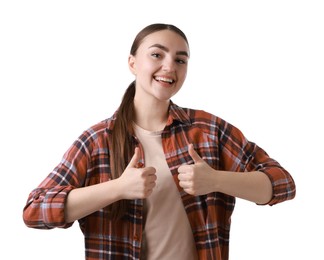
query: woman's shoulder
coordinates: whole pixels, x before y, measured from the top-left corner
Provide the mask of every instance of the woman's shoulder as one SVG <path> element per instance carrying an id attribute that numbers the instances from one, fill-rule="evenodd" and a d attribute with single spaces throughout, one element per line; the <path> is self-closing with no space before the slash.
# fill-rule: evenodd
<path id="1" fill-rule="evenodd" d="M 107 118 L 100 121 L 94 124 L 88 128 L 88 130 L 97 131 L 110 130 L 112 128 L 114 121 L 115 118 L 113 116 L 108 118 Z"/>
<path id="2" fill-rule="evenodd" d="M 221 117 L 211 112 L 207 111 L 203 109 L 192 108 L 188 107 L 184 107 L 176 106 L 176 109 L 180 111 L 179 114 L 184 114 L 188 119 L 187 123 L 189 121 L 191 126 L 200 128 L 202 131 L 213 132 L 214 134 L 217 132 L 230 132 L 238 130 L 236 127 Z"/>
<path id="3" fill-rule="evenodd" d="M 191 123 L 200 123 L 198 122 L 205 123 L 207 122 L 213 124 L 217 124 L 221 122 L 225 122 L 226 121 L 222 118 L 211 112 L 207 111 L 203 109 L 200 109 L 188 107 L 183 107 L 177 106 L 178 109 L 183 111 L 188 117 L 190 119 Z"/>
<path id="4" fill-rule="evenodd" d="M 94 140 L 102 137 L 106 138 L 108 133 L 110 133 L 114 123 L 115 116 L 114 115 L 110 117 L 102 120 L 98 122 L 93 124 L 82 132 L 79 138 L 79 139 L 86 140 L 84 139 L 90 140 L 88 139 Z"/>

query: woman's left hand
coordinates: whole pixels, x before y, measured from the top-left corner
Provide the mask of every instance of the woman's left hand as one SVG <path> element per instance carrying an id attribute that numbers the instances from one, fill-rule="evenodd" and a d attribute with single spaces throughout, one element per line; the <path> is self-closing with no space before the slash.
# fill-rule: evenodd
<path id="1" fill-rule="evenodd" d="M 210 167 L 198 154 L 194 149 L 193 145 L 191 143 L 188 147 L 189 154 L 193 160 L 194 164 L 185 165 L 187 164 L 181 165 L 178 169 L 178 173 L 179 184 L 187 193 L 195 196 L 202 195 L 212 192 L 215 192 L 215 170 Z"/>

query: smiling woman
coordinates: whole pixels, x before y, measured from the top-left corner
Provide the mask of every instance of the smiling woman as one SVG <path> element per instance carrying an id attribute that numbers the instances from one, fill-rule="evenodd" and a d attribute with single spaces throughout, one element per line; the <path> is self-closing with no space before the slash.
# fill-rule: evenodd
<path id="1" fill-rule="evenodd" d="M 149 35 L 151 37 L 145 37 L 142 41 L 138 49 L 132 50 L 129 60 L 129 68 L 136 77 L 136 94 L 134 100 L 134 107 L 145 107 L 141 104 L 145 101 L 147 107 L 156 107 L 156 115 L 151 115 L 150 121 L 147 123 L 147 115 L 142 117 L 143 113 L 136 113 L 137 123 L 143 127 L 150 130 L 161 130 L 153 128 L 156 121 L 157 127 L 164 125 L 167 118 L 167 113 L 169 99 L 179 91 L 185 81 L 189 56 L 189 47 L 187 41 L 177 33 L 171 30 L 159 30 L 158 32 L 154 32 Z M 144 109 L 148 112 L 153 112 L 153 110 L 148 110 Z M 152 125 L 152 120 L 154 120 Z"/>
<path id="2" fill-rule="evenodd" d="M 135 78 L 126 90 L 120 105 L 112 116 L 94 125 L 83 132 L 65 152 L 62 160 L 46 178 L 29 195 L 23 214 L 25 224 L 32 228 L 46 229 L 71 227 L 74 221 L 78 221 L 84 235 L 86 259 L 210 259 L 227 260 L 229 255 L 229 238 L 231 217 L 235 204 L 236 197 L 259 204 L 274 205 L 294 198 L 296 190 L 293 178 L 280 164 L 256 144 L 248 140 L 238 128 L 219 117 L 207 112 L 178 106 L 171 99 L 181 88 L 186 78 L 189 58 L 189 46 L 186 36 L 180 29 L 173 25 L 159 23 L 150 25 L 142 29 L 134 40 L 128 60 L 129 69 Z"/>

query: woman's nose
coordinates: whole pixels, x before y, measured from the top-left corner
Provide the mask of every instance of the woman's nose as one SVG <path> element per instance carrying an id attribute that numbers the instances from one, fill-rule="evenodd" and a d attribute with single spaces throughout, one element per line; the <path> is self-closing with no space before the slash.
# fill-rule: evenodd
<path id="1" fill-rule="evenodd" d="M 175 69 L 175 65 L 173 60 L 168 58 L 169 59 L 165 59 L 163 63 L 163 70 L 166 71 L 171 72 L 169 71 L 173 72 Z"/>

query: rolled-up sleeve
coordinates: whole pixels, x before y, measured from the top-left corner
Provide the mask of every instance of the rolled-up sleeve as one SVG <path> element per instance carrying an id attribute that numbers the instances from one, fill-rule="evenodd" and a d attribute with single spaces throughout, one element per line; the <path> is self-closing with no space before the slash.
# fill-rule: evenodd
<path id="1" fill-rule="evenodd" d="M 273 205 L 288 200 L 294 199 L 296 192 L 295 182 L 289 172 L 279 164 L 279 162 L 272 158 L 260 147 L 254 143 L 247 140 L 240 130 L 233 126 L 227 123 L 219 124 L 225 127 L 221 131 L 220 139 L 221 141 L 221 155 L 223 164 L 222 167 L 227 170 L 241 172 L 261 171 L 267 175 L 271 181 L 273 192 L 273 198 L 266 204 Z"/>
<path id="2" fill-rule="evenodd" d="M 89 162 L 89 154 L 85 140 L 89 140 L 89 134 L 85 131 L 65 153 L 61 161 L 40 184 L 36 189 L 32 190 L 28 197 L 26 204 L 23 210 L 23 220 L 28 227 L 43 229 L 49 229 L 57 227 L 64 228 L 70 227 L 73 223 L 66 223 L 65 218 L 65 205 L 69 192 L 73 189 L 81 186 L 85 181 L 87 173 L 87 169 Z"/>
<path id="3" fill-rule="evenodd" d="M 49 229 L 57 227 L 64 228 L 70 227 L 74 223 L 66 223 L 64 215 L 65 215 L 64 210 L 66 199 L 68 194 L 74 187 L 69 186 L 67 187 L 55 187 L 51 189 L 38 188 L 32 191 L 29 196 L 28 200 L 24 208 L 23 214 L 23 218 L 25 223 L 28 227 L 43 229 Z"/>
<path id="4" fill-rule="evenodd" d="M 296 191 L 295 183 L 292 177 L 288 171 L 280 165 L 277 161 L 270 157 L 268 155 L 264 150 L 257 146 L 256 147 L 256 152 L 253 157 L 252 165 L 256 165 L 255 170 L 261 171 L 266 174 L 269 178 L 271 182 L 273 191 L 273 195 L 271 200 L 266 204 L 273 205 L 284 201 L 293 199 L 295 197 Z"/>

